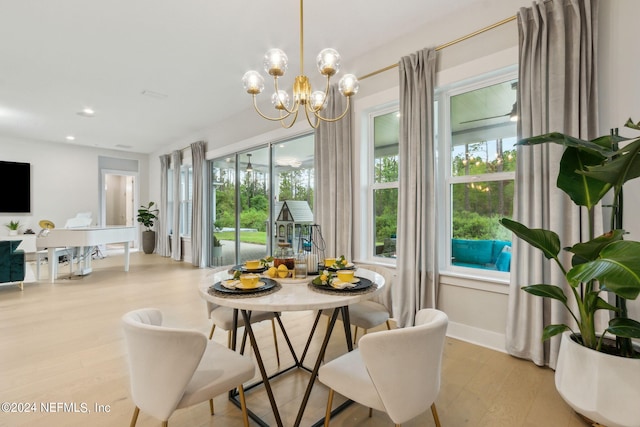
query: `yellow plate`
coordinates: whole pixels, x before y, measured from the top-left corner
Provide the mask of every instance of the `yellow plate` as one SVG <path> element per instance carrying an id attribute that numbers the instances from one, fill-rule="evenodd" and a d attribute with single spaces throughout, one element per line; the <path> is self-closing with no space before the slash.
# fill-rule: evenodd
<path id="1" fill-rule="evenodd" d="M 261 281 L 258 281 L 255 285 L 251 286 L 246 286 L 241 282 L 237 283 L 235 287 L 238 289 L 249 290 L 258 288 L 265 285 L 265 283 Z"/>

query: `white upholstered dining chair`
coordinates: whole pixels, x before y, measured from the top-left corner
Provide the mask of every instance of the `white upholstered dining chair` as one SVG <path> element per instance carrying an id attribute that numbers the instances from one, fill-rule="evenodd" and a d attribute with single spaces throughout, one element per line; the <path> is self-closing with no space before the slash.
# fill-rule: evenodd
<path id="1" fill-rule="evenodd" d="M 206 301 L 208 318 L 212 320 L 212 327 L 208 338 L 212 339 L 216 327 L 227 331 L 227 347 L 231 349 L 232 345 L 231 341 L 233 326 L 233 309 L 229 307 L 224 307 L 208 301 Z M 258 311 L 252 311 L 250 320 L 252 325 L 266 320 L 270 320 L 272 329 L 274 343 L 278 366 L 280 363 L 279 351 L 275 323 L 275 319 L 278 314 L 272 312 Z M 221 271 L 228 271 L 232 266 L 218 267 L 206 276 L 213 277 L 213 275 Z M 239 314 L 237 320 L 237 328 L 244 327 L 244 318 Z"/>
<path id="2" fill-rule="evenodd" d="M 123 316 L 122 321 L 129 365 L 132 400 L 136 405 L 130 426 L 135 426 L 140 410 L 162 421 L 164 427 L 168 426 L 168 419 L 175 410 L 197 404 L 209 400 L 211 413 L 214 414 L 213 397 L 238 387 L 244 424 L 248 427 L 248 418 L 244 394 L 243 383 L 253 378 L 255 369 L 253 362 L 247 357 L 241 355 L 217 343 L 208 341 L 205 335 L 198 331 L 184 329 L 170 328 L 162 326 L 162 314 L 158 309 L 146 308 L 129 312 Z"/>
<path id="3" fill-rule="evenodd" d="M 389 320 L 392 313 L 392 308 L 391 287 L 393 283 L 393 275 L 392 271 L 385 267 L 377 265 L 359 265 L 357 266 L 377 273 L 383 276 L 385 283 L 383 291 L 370 299 L 349 305 L 349 316 L 350 324 L 354 326 L 353 343 L 356 344 L 359 328 L 363 329 L 365 335 L 368 330 L 386 323 L 387 330 L 392 329 Z M 331 311 L 321 313 L 330 317 Z M 340 314 L 338 319 L 342 319 L 342 314 Z"/>
<path id="4" fill-rule="evenodd" d="M 448 318 L 444 312 L 433 309 L 422 309 L 416 315 L 415 326 L 367 334 L 360 339 L 358 348 L 327 363 L 320 368 L 318 377 L 319 381 L 330 388 L 325 419 L 325 426 L 329 425 L 330 415 L 334 391 L 358 403 L 369 407 L 371 417 L 371 408 L 386 412 L 396 426 L 412 419 L 424 412 L 430 407 L 436 426 L 440 426 L 435 404 L 440 388 L 441 366 Z"/>
<path id="5" fill-rule="evenodd" d="M 216 326 L 227 331 L 227 344 L 228 348 L 232 347 L 231 339 L 233 327 L 233 308 L 220 306 L 208 301 L 206 301 L 209 319 L 212 319 L 212 327 L 208 339 L 212 339 Z M 271 324 L 277 360 L 279 366 L 280 360 L 275 323 L 276 313 L 261 311 L 252 311 L 250 320 L 252 325 L 266 320 L 270 320 Z M 244 327 L 244 320 L 242 316 L 238 314 L 237 325 L 238 328 Z"/>
<path id="6" fill-rule="evenodd" d="M 393 283 L 393 275 L 392 271 L 385 267 L 376 265 L 360 265 L 358 266 L 378 273 L 383 276 L 385 283 L 383 291 L 370 299 L 353 304 L 349 306 L 349 314 L 350 324 L 355 327 L 353 339 L 354 344 L 357 342 L 358 328 L 363 329 L 365 335 L 368 330 L 384 323 L 389 331 L 391 328 L 389 321 L 392 311 L 391 287 Z"/>

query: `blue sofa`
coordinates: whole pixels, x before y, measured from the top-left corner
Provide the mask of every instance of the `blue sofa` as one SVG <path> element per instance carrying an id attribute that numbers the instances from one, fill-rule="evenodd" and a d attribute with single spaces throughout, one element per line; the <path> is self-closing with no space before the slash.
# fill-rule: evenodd
<path id="1" fill-rule="evenodd" d="M 16 249 L 21 242 L 21 240 L 9 240 L 7 241 L 0 241 L 0 283 L 18 282 L 22 290 L 22 282 L 24 281 L 25 273 L 25 256 L 24 251 Z"/>
<path id="2" fill-rule="evenodd" d="M 452 264 L 458 266 L 510 272 L 511 250 L 511 241 L 490 240 L 452 239 Z"/>

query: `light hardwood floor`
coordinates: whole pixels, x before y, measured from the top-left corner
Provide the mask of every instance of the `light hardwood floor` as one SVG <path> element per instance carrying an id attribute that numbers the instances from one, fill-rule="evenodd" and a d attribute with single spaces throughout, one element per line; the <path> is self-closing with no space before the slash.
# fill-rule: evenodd
<path id="1" fill-rule="evenodd" d="M 121 254 L 93 261 L 94 273 L 81 278 L 61 278 L 54 285 L 48 282 L 46 267 L 40 282 L 24 284 L 24 292 L 13 286 L 0 286 L 0 401 L 36 405 L 36 411 L 31 413 L 0 413 L 0 426 L 128 426 L 133 409 L 129 393 L 128 374 L 120 318 L 127 311 L 144 307 L 158 307 L 164 312 L 165 324 L 196 329 L 208 334 L 210 326 L 203 301 L 198 294 L 197 285 L 207 278 L 208 271 L 154 255 L 133 253 L 130 272 L 124 273 Z M 552 371 L 501 353 L 453 339 L 447 339 L 444 356 L 441 392 L 436 402 L 443 427 L 476 426 L 506 427 L 517 426 L 557 426 L 582 427 L 587 425 L 565 405 L 554 388 Z M 207 403 L 175 412 L 169 421 L 169 426 L 241 426 L 240 411 L 222 395 L 214 399 L 217 414 L 211 418 Z M 308 379 L 308 372 L 295 370 L 278 378 L 272 383 L 285 426 L 292 426 Z M 367 407 L 352 405 L 334 419 L 330 425 L 339 427 L 364 426 L 373 427 L 394 425 L 385 414 L 377 411 L 369 419 Z M 301 352 L 313 319 L 312 312 L 283 313 L 283 320 L 297 350 Z M 317 382 L 301 425 L 308 426 L 323 416 L 327 397 L 327 389 Z M 255 326 L 268 371 L 273 372 L 277 367 L 269 322 Z M 248 407 L 275 426 L 266 395 L 261 387 L 247 393 Z M 343 333 L 336 327 L 326 359 L 331 359 L 346 351 Z M 428 412 L 404 426 L 433 426 L 432 415 Z M 159 426 L 160 422 L 141 412 L 137 426 Z M 283 367 L 291 362 L 284 339 L 278 334 Z M 76 404 L 81 412 L 85 403 L 90 413 L 66 412 L 59 404 Z M 226 332 L 216 330 L 215 340 L 226 344 Z M 319 337 L 315 341 L 308 364 L 316 357 Z M 47 405 L 59 412 L 45 412 L 42 407 Z"/>

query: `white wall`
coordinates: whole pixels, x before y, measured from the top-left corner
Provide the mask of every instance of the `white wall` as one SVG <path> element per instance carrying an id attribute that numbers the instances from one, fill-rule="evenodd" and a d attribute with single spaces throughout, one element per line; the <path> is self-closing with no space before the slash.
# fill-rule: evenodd
<path id="1" fill-rule="evenodd" d="M 0 224 L 4 224 L 12 219 L 18 219 L 25 228 L 32 228 L 36 234 L 39 230 L 38 222 L 43 219 L 49 219 L 61 228 L 67 219 L 73 217 L 79 212 L 92 212 L 94 225 L 99 223 L 99 181 L 98 156 L 137 160 L 140 168 L 141 187 L 141 200 L 146 200 L 148 195 L 148 155 L 137 154 L 65 144 L 27 140 L 0 136 L 0 160 L 31 163 L 31 213 L 23 214 L 14 214 L 0 213 Z M 0 236 L 8 234 L 6 227 L 0 227 Z M 10 197 L 6 193 L 1 197 Z M 5 189 L 9 186 L 3 183 Z"/>

